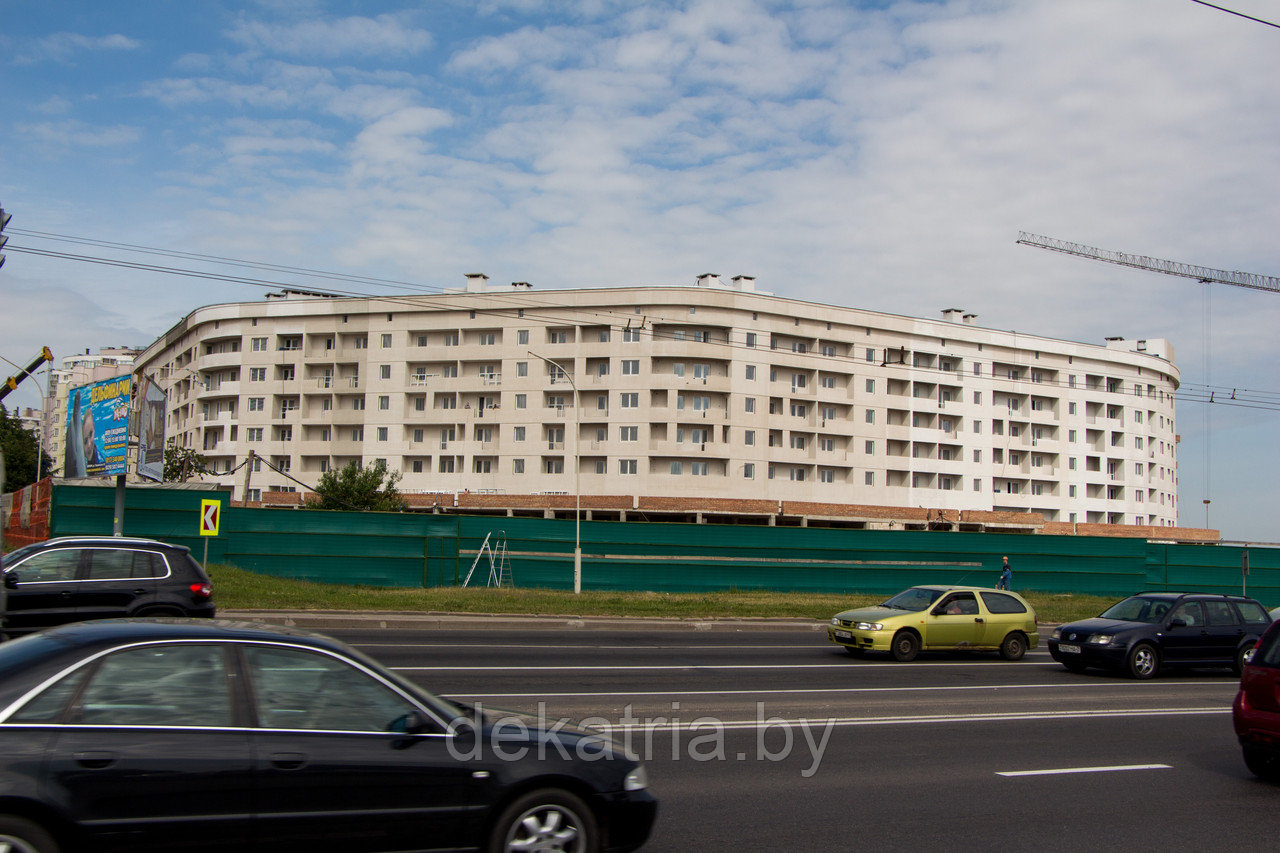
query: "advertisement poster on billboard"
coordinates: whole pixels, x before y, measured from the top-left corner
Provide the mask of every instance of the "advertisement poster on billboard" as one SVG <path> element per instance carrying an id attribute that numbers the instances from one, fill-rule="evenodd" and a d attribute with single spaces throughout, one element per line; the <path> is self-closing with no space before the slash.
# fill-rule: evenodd
<path id="1" fill-rule="evenodd" d="M 141 380 L 138 397 L 139 403 L 139 419 L 138 438 L 139 446 L 137 472 L 138 476 L 163 483 L 164 475 L 165 424 L 166 393 L 151 377 L 145 377 Z"/>
<path id="2" fill-rule="evenodd" d="M 66 434 L 66 452 L 63 475 L 68 478 L 116 476 L 126 474 L 132 379 L 127 376 L 113 378 L 89 385 L 71 389 L 68 400 L 68 416 Z"/>

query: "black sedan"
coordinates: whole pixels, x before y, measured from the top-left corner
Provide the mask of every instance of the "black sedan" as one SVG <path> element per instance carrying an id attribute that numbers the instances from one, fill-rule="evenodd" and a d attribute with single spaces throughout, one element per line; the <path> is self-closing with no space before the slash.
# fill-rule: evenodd
<path id="1" fill-rule="evenodd" d="M 1116 604 L 1097 617 L 1057 627 L 1047 643 L 1051 656 L 1072 671 L 1083 671 L 1090 666 L 1124 671 L 1136 679 L 1152 678 L 1164 667 L 1189 666 L 1230 666 L 1238 673 L 1271 620 L 1263 605 L 1248 597 L 1231 595 L 1157 592 L 1135 595 Z"/>
<path id="2" fill-rule="evenodd" d="M 66 626 L 0 644 L 0 849 L 33 853 L 180 848 L 371 851 L 445 849 L 591 851 L 635 849 L 647 839 L 656 811 L 641 764 L 612 741 L 593 732 L 454 703 L 429 693 L 334 639 L 311 633 L 217 620 L 103 620 Z"/>

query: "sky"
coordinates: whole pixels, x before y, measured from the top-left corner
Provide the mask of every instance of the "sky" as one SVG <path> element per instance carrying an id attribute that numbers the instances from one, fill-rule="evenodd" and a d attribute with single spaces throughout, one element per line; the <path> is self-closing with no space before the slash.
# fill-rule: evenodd
<path id="1" fill-rule="evenodd" d="M 1280 29 L 1187 0 L 940 0 L 933 2 L 774 0 L 428 0 L 424 2 L 152 0 L 0 0 L 0 203 L 12 216 L 7 260 L 0 272 L 0 356 L 23 364 L 47 345 L 57 357 L 111 345 L 145 345 L 201 304 L 258 299 L 270 289 L 50 257 L 25 250 L 66 252 L 194 269 L 212 266 L 49 238 L 52 234 L 408 282 L 426 293 L 462 285 L 465 273 L 486 272 L 496 284 L 527 280 L 537 289 L 692 283 L 697 274 L 755 275 L 759 289 L 798 299 L 930 318 L 953 306 L 976 314 L 981 325 L 1095 344 L 1110 336 L 1170 339 L 1184 383 L 1178 402 L 1180 522 L 1219 528 L 1227 539 L 1280 542 L 1280 516 L 1272 506 L 1280 465 L 1275 439 L 1280 420 L 1280 294 L 1159 275 L 1016 245 L 1019 231 L 1209 267 L 1280 276 Z M 1280 24 L 1280 9 L 1270 0 L 1222 0 L 1217 5 Z M 250 268 L 219 270 L 305 286 L 334 283 Z M 30 385 L 5 402 L 36 405 Z M 392 292 L 347 282 L 344 290 Z"/>

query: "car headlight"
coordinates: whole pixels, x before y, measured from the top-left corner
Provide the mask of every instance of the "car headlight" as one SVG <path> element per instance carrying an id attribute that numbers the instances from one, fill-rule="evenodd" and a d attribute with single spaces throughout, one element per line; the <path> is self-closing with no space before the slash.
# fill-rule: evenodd
<path id="1" fill-rule="evenodd" d="M 839 626 L 840 622 L 840 621 L 838 617 L 832 617 L 830 621 L 831 625 Z"/>
<path id="2" fill-rule="evenodd" d="M 883 623 L 859 622 L 853 626 L 858 630 L 875 631 L 879 631 L 883 629 Z"/>
<path id="3" fill-rule="evenodd" d="M 629 791 L 639 791 L 648 788 L 647 774 L 643 765 L 640 765 L 633 770 L 625 777 L 624 784 L 624 790 Z"/>
<path id="4" fill-rule="evenodd" d="M 1058 641 L 1061 637 L 1061 627 L 1055 627 L 1052 632 L 1051 638 Z"/>
<path id="5" fill-rule="evenodd" d="M 1113 641 L 1114 637 L 1113 635 L 1103 634 L 1095 634 L 1089 637 L 1088 643 L 1099 645 L 1108 645 Z"/>

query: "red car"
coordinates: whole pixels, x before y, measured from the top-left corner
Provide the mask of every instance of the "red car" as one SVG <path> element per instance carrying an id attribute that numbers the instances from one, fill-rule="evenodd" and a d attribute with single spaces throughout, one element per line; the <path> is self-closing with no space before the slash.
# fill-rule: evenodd
<path id="1" fill-rule="evenodd" d="M 1277 621 L 1262 636 L 1251 659 L 1243 667 L 1240 688 L 1233 704 L 1233 723 L 1242 748 L 1245 763 L 1254 774 L 1269 781 L 1280 781 L 1280 626 Z"/>

